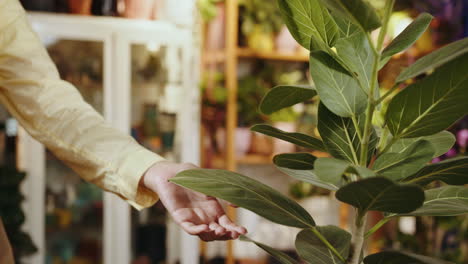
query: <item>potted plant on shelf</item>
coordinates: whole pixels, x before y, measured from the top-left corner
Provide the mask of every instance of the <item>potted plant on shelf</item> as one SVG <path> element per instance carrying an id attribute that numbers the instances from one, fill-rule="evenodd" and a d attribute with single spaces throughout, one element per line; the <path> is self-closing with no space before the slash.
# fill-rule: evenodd
<path id="1" fill-rule="evenodd" d="M 254 50 L 266 52 L 270 52 L 274 50 L 275 46 L 274 39 L 275 35 L 279 32 L 283 24 L 279 10 L 275 2 L 256 0 L 243 0 L 239 1 L 241 25 L 241 31 L 246 38 L 248 47 Z"/>
<path id="2" fill-rule="evenodd" d="M 364 246 L 366 241 L 389 220 L 403 216 L 420 216 L 425 215 L 454 216 L 468 213 L 468 188 L 462 185 L 468 184 L 468 157 L 451 158 L 439 163 L 427 164 L 434 158 L 448 151 L 455 142 L 454 136 L 445 130 L 468 113 L 468 74 L 468 38 L 447 45 L 421 58 L 400 73 L 391 89 L 382 95 L 376 92 L 379 85 L 377 77 L 380 68 L 387 63 L 391 56 L 410 47 L 428 27 L 432 19 L 430 14 L 421 14 L 387 46 L 382 46 L 395 0 L 386 0 L 382 15 L 378 15 L 368 2 L 363 0 L 277 0 L 286 24 L 297 41 L 310 51 L 310 72 L 316 88 L 301 86 L 281 86 L 270 90 L 260 105 L 260 110 L 266 115 L 319 95 L 318 124 L 321 140 L 306 134 L 284 132 L 267 125 L 256 125 L 251 129 L 308 148 L 327 152 L 334 158 L 318 158 L 306 153 L 288 153 L 274 158 L 275 165 L 285 173 L 300 180 L 335 192 L 336 199 L 355 208 L 354 224 L 351 233 L 336 226 L 318 226 L 311 215 L 298 204 L 270 187 L 243 175 L 221 170 L 193 170 L 182 172 L 170 181 L 183 186 L 225 200 L 254 212 L 274 222 L 303 229 L 296 238 L 296 249 L 300 258 L 309 263 L 383 264 L 406 263 L 448 263 L 441 260 L 404 251 L 389 250 L 367 255 Z M 373 117 L 385 99 L 396 93 L 384 111 L 385 123 L 373 124 Z M 270 247 L 256 243 L 283 263 L 297 263 L 297 261 Z M 366 226 L 368 212 L 383 212 L 385 217 L 373 227 Z M 372 40 L 370 33 L 379 28 L 378 39 Z M 424 74 L 428 74 L 408 85 L 408 80 Z M 430 184 L 435 181 L 441 182 L 437 188 Z"/>

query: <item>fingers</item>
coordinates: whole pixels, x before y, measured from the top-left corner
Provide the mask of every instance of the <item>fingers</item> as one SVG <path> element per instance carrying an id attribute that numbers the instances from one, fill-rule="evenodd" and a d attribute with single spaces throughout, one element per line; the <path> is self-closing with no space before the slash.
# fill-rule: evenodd
<path id="1" fill-rule="evenodd" d="M 225 228 L 229 231 L 239 233 L 237 234 L 243 235 L 247 233 L 247 232 L 246 228 L 239 226 L 235 224 L 231 221 L 227 215 L 222 215 L 219 219 L 219 224 Z"/>
<path id="2" fill-rule="evenodd" d="M 194 224 L 190 222 L 184 222 L 179 225 L 189 234 L 192 235 L 198 235 L 205 232 L 209 232 L 210 230 L 209 226 L 205 224 L 197 225 Z"/>

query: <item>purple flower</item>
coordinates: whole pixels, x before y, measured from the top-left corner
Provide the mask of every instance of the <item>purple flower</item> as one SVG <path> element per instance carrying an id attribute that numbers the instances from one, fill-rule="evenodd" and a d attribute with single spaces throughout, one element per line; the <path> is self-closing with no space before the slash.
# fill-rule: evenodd
<path id="1" fill-rule="evenodd" d="M 455 148 L 451 148 L 445 155 L 445 157 L 450 158 L 457 156 L 458 154 L 457 150 Z"/>
<path id="2" fill-rule="evenodd" d="M 466 148 L 468 143 L 468 129 L 461 129 L 463 130 L 458 131 L 457 136 L 457 141 L 458 145 L 462 148 Z"/>
<path id="3" fill-rule="evenodd" d="M 441 161 L 441 158 L 439 157 L 435 158 L 430 162 L 433 163 L 437 163 Z"/>

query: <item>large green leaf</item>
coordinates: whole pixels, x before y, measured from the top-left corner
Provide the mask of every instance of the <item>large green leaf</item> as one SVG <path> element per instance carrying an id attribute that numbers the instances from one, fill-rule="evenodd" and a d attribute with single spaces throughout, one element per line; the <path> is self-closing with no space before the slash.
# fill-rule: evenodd
<path id="1" fill-rule="evenodd" d="M 343 263 L 314 233 L 312 230 L 307 229 L 302 231 L 297 235 L 295 245 L 299 256 L 309 264 L 320 264 Z M 345 259 L 349 256 L 351 244 L 351 234 L 335 226 L 325 226 L 321 227 L 316 227 L 316 230 L 334 247 L 341 256 Z"/>
<path id="2" fill-rule="evenodd" d="M 455 263 L 448 262 L 441 260 L 406 252 L 390 251 L 381 252 L 367 256 L 364 260 L 364 264 L 453 264 Z"/>
<path id="3" fill-rule="evenodd" d="M 357 164 L 360 156 L 361 143 L 356 129 L 351 119 L 338 116 L 333 113 L 324 105 L 320 103 L 318 111 L 318 129 L 325 145 L 329 153 L 335 157 L 340 159 L 344 159 Z M 377 137 L 374 130 L 373 132 L 369 146 L 369 151 L 371 154 L 374 150 L 377 142 Z M 361 131 L 363 131 L 365 116 L 360 116 L 357 121 Z"/>
<path id="4" fill-rule="evenodd" d="M 315 226 L 315 222 L 306 210 L 297 203 L 270 187 L 248 177 L 232 172 L 221 170 L 196 169 L 181 172 L 174 177 L 170 181 L 178 185 L 212 196 L 222 199 L 251 211 L 273 222 L 284 225 L 301 228 L 307 228 Z"/>
<path id="5" fill-rule="evenodd" d="M 241 241 L 252 242 L 272 256 L 281 264 L 297 264 L 298 262 L 291 257 L 285 253 L 276 249 L 273 248 L 262 243 L 257 242 L 247 237 L 242 235 L 240 238 Z"/>
<path id="6" fill-rule="evenodd" d="M 393 98 L 388 107 L 386 115 L 386 120 L 391 133 L 395 136 L 406 138 L 425 136 L 434 134 L 444 130 L 466 114 L 468 113 L 468 76 L 466 69 L 468 69 L 468 53 L 448 63 L 437 69 L 434 73 L 422 80 L 408 87 Z"/>
<path id="7" fill-rule="evenodd" d="M 336 192 L 337 199 L 345 203 L 347 203 L 357 208 L 363 212 L 370 210 L 373 211 L 380 211 L 394 213 L 406 213 L 411 212 L 420 207 L 424 201 L 424 192 L 418 185 L 405 185 L 397 184 L 386 178 L 380 177 L 373 177 L 351 183 L 343 187 Z"/>
<path id="8" fill-rule="evenodd" d="M 311 45 L 311 38 L 321 46 L 332 47 L 339 36 L 338 28 L 328 11 L 319 0 L 278 0 L 279 7 L 286 25 L 293 36 L 304 48 L 309 49 Z"/>
<path id="9" fill-rule="evenodd" d="M 468 52 L 468 38 L 464 38 L 464 39 L 454 42 L 439 49 L 425 56 L 418 60 L 413 64 L 409 67 L 402 71 L 398 77 L 397 76 L 396 82 L 402 82 L 406 80 L 427 72 L 444 64 Z"/>
<path id="10" fill-rule="evenodd" d="M 281 167 L 278 167 L 279 170 L 287 175 L 288 175 L 300 181 L 304 182 L 309 183 L 318 187 L 334 191 L 338 190 L 340 186 L 337 186 L 330 183 L 322 180 L 318 178 L 314 171 L 310 170 L 298 170 Z"/>
<path id="11" fill-rule="evenodd" d="M 382 53 L 382 59 L 386 60 L 385 59 L 405 50 L 411 46 L 424 33 L 432 20 L 433 17 L 427 13 L 422 13 L 404 30 L 384 49 Z"/>
<path id="12" fill-rule="evenodd" d="M 365 0 L 322 0 L 330 9 L 340 15 L 356 24 L 365 31 L 370 31 L 382 26 L 379 18 L 373 7 Z"/>
<path id="13" fill-rule="evenodd" d="M 389 149 L 388 152 L 397 152 L 399 153 L 404 151 L 414 143 L 420 140 L 425 140 L 429 141 L 432 145 L 435 151 L 434 157 L 438 157 L 444 154 L 452 148 L 456 140 L 454 135 L 448 131 L 443 131 L 436 134 L 429 136 L 414 138 L 405 138 L 397 140 Z"/>
<path id="14" fill-rule="evenodd" d="M 420 140 L 415 142 L 401 152 L 399 153 L 386 153 L 377 158 L 372 169 L 380 175 L 396 181 L 409 176 L 417 172 L 425 166 L 434 156 L 434 147 L 428 140 Z"/>
<path id="15" fill-rule="evenodd" d="M 419 216 L 453 216 L 467 214 L 468 212 L 468 188 L 463 186 L 445 186 L 442 187 L 425 191 L 426 198 L 422 207 L 421 207 L 416 210 L 409 213 L 405 213 L 404 215 Z"/>
<path id="16" fill-rule="evenodd" d="M 281 167 L 298 170 L 310 170 L 314 169 L 314 163 L 317 158 L 314 156 L 308 153 L 288 153 L 284 154 L 280 154 L 275 156 L 273 160 L 274 164 L 280 167 Z"/>
<path id="17" fill-rule="evenodd" d="M 348 161 L 331 158 L 320 158 L 315 161 L 314 168 L 315 166 L 315 172 L 319 179 L 333 184 L 337 186 L 342 186 L 348 181 L 342 176 L 346 173 L 356 174 L 362 178 L 366 178 L 375 176 L 375 174 L 372 170 L 352 164 Z"/>
<path id="18" fill-rule="evenodd" d="M 348 37 L 339 39 L 336 44 L 337 53 L 342 61 L 347 65 L 352 72 L 356 73 L 357 77 L 365 90 L 367 94 L 371 85 L 372 67 L 375 56 L 366 37 L 366 33 L 362 32 L 357 32 Z M 313 67 L 310 71 L 314 71 Z"/>
<path id="19" fill-rule="evenodd" d="M 425 167 L 415 174 L 404 179 L 403 182 L 412 183 L 424 186 L 434 181 L 439 180 L 451 185 L 461 185 L 468 184 L 468 157 L 461 157 L 447 160 L 437 163 L 429 165 Z"/>
<path id="20" fill-rule="evenodd" d="M 268 125 L 264 124 L 254 125 L 251 129 L 252 131 L 267 135 L 273 137 L 295 144 L 302 147 L 314 150 L 322 151 L 326 151 L 325 147 L 322 141 L 318 139 L 304 134 L 291 132 L 286 132 Z"/>
<path id="21" fill-rule="evenodd" d="M 332 16 L 338 26 L 341 38 L 345 38 L 350 36 L 354 34 L 356 32 L 360 31 L 360 28 L 354 24 L 350 21 L 340 16 L 336 15 L 332 13 Z"/>
<path id="22" fill-rule="evenodd" d="M 350 75 L 348 71 L 341 66 L 337 61 L 328 54 L 322 51 L 313 51 L 310 55 L 310 73 L 315 83 L 317 91 L 323 104 L 334 113 L 343 117 L 350 117 L 362 113 L 366 109 L 367 103 L 367 95 L 360 87 L 358 82 Z"/>
<path id="23" fill-rule="evenodd" d="M 273 113 L 284 108 L 306 101 L 312 98 L 317 95 L 317 92 L 309 86 L 277 86 L 269 91 L 265 96 L 261 102 L 259 108 L 262 113 L 268 115 Z"/>

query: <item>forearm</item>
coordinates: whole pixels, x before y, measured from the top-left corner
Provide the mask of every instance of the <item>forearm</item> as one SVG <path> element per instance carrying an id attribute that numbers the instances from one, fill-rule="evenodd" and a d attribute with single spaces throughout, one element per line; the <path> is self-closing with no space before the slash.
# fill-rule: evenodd
<path id="1" fill-rule="evenodd" d="M 140 179 L 147 169 L 162 158 L 150 152 L 139 145 L 129 136 L 114 129 L 106 123 L 102 117 L 89 105 L 82 98 L 78 91 L 70 84 L 60 79 L 58 72 L 38 38 L 32 31 L 23 11 L 16 0 L 3 0 L 0 6 L 0 17 L 7 18 L 0 23 L 0 100 L 10 112 L 32 136 L 49 148 L 54 154 L 86 180 L 95 184 L 108 191 L 115 193 L 138 207 L 152 205 L 157 199 L 156 194 L 138 185 Z M 2 22 L 8 20 L 8 25 Z M 14 15 L 14 19 L 7 19 Z"/>

